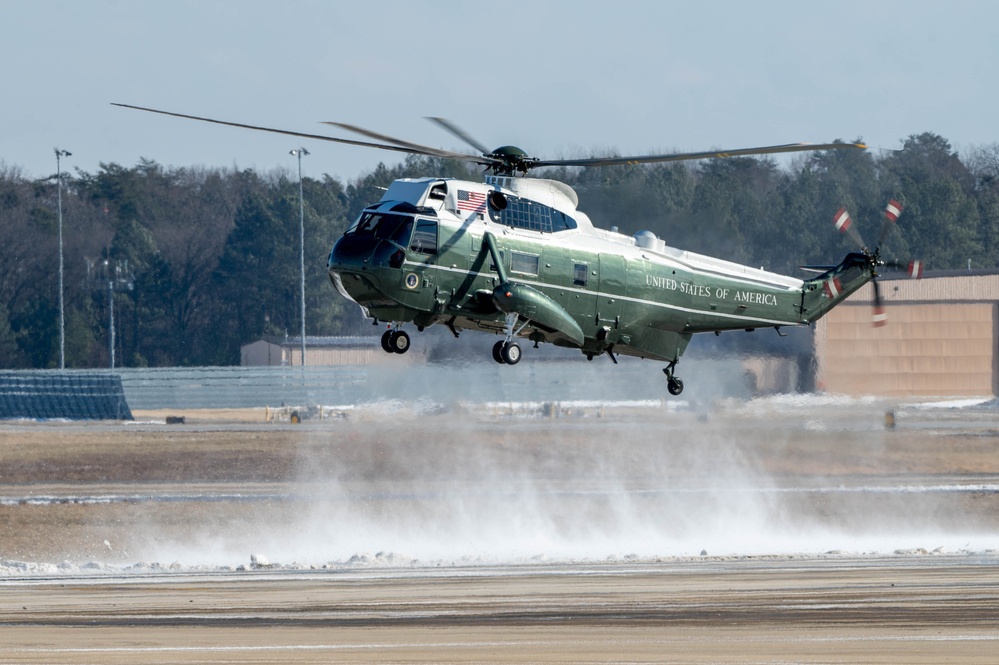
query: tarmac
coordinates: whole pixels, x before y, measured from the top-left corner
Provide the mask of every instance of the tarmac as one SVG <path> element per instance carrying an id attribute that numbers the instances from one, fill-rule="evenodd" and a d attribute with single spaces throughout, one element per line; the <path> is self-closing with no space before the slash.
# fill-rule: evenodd
<path id="1" fill-rule="evenodd" d="M 188 410 L 182 424 L 166 425 L 164 414 L 136 412 L 136 423 L 2 421 L 0 428 L 0 663 L 402 663 L 429 662 L 660 663 L 994 663 L 999 643 L 999 413 L 985 400 L 915 404 L 812 396 L 720 403 L 704 409 L 581 404 L 481 410 L 378 406 L 301 424 Z"/>

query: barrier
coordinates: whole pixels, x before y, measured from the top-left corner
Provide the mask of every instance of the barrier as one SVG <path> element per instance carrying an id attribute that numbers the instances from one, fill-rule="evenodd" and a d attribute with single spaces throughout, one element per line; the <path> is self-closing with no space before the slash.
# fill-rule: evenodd
<path id="1" fill-rule="evenodd" d="M 0 419 L 15 419 L 132 420 L 132 415 L 126 400 L 120 376 L 116 374 L 101 372 L 90 372 L 13 371 L 0 373 Z"/>
<path id="2" fill-rule="evenodd" d="M 391 366 L 235 367 L 121 368 L 111 371 L 69 370 L 60 373 L 49 370 L 1 371 L 7 382 L 0 387 L 0 418 L 131 419 L 131 410 L 307 407 L 353 405 L 390 401 L 444 404 L 600 401 L 628 401 L 669 398 L 659 364 L 623 358 L 618 366 L 607 360 L 580 362 L 524 362 L 515 367 L 486 362 Z M 719 397 L 744 396 L 743 368 L 739 360 L 696 360 L 685 362 L 683 376 L 688 379 L 683 401 L 710 401 Z"/>

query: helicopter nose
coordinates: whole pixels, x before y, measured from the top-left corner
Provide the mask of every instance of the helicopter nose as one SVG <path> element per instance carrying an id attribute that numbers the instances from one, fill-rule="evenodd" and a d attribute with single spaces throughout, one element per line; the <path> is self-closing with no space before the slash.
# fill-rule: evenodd
<path id="1" fill-rule="evenodd" d="M 333 272 L 354 271 L 363 270 L 369 262 L 373 247 L 369 239 L 363 238 L 352 238 L 348 236 L 343 236 L 334 244 L 328 259 L 328 271 Z"/>

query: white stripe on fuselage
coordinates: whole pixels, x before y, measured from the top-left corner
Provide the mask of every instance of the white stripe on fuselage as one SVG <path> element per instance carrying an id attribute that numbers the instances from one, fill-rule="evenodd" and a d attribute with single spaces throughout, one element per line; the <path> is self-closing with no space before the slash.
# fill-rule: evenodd
<path id="1" fill-rule="evenodd" d="M 758 278 L 732 274 L 724 271 L 723 266 L 699 266 L 676 257 L 667 257 L 655 252 L 655 260 L 649 257 L 644 249 L 619 243 L 584 231 L 580 230 L 559 232 L 560 247 L 566 249 L 576 249 L 597 255 L 604 253 L 612 253 L 623 256 L 627 255 L 636 260 L 644 260 L 664 269 L 679 269 L 697 276 L 713 279 L 722 279 L 752 287 L 762 287 L 785 290 L 789 296 L 798 293 L 803 281 L 777 274 L 773 276 L 786 281 L 782 284 L 768 281 L 762 275 Z M 599 297 L 611 298 L 690 314 L 709 315 L 734 321 L 786 326 L 797 326 L 801 323 L 796 320 L 788 321 L 725 313 L 707 309 L 696 309 L 659 301 L 632 297 L 599 291 L 560 286 L 538 281 L 519 279 L 515 281 L 531 286 Z M 523 229 L 516 229 L 483 221 L 471 222 L 459 220 L 455 223 L 438 217 L 438 222 L 447 226 L 450 233 L 469 233 L 481 243 L 483 236 L 471 233 L 471 227 L 476 226 L 499 237 L 506 235 L 538 243 L 544 248 L 551 244 L 552 236 Z M 446 267 L 439 264 L 433 267 L 448 272 L 492 279 L 498 275 L 494 272 L 476 272 L 464 269 Z M 427 267 L 424 263 L 406 260 L 404 265 Z M 740 264 L 730 264 L 735 267 L 754 270 Z M 705 257 L 709 262 L 712 257 Z"/>
<path id="2" fill-rule="evenodd" d="M 799 325 L 799 321 L 790 321 L 778 320 L 724 313 L 710 310 L 695 309 L 658 301 L 637 298 L 599 291 L 553 285 L 548 283 L 518 278 L 514 281 L 530 286 L 563 291 L 591 296 L 611 298 L 639 304 L 653 306 L 690 314 L 706 314 L 737 321 L 763 323 L 774 325 L 795 326 Z M 437 269 L 457 274 L 468 275 L 490 279 L 497 277 L 496 273 L 491 272 L 485 273 L 453 268 L 437 265 Z M 406 261 L 404 265 L 427 267 L 426 263 Z"/>

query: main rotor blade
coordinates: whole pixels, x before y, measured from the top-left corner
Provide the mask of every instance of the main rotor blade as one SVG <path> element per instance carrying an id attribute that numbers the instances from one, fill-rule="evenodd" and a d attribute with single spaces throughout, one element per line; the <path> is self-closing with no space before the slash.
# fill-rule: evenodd
<path id="1" fill-rule="evenodd" d="M 430 152 L 402 146 L 387 145 L 300 132 L 272 128 L 220 120 L 166 111 L 120 103 L 111 103 L 115 106 L 165 115 L 242 128 L 304 138 L 308 138 L 345 144 L 414 154 L 437 156 Z"/>
<path id="2" fill-rule="evenodd" d="M 469 161 L 487 165 L 498 163 L 500 161 L 486 157 L 454 152 L 422 145 L 403 140 L 362 128 L 358 126 L 334 121 L 324 121 L 323 124 L 334 126 L 371 138 L 393 144 L 399 147 L 417 151 L 423 154 L 445 158 Z"/>
<path id="3" fill-rule="evenodd" d="M 469 134 L 447 119 L 439 117 L 427 117 L 427 119 L 435 123 L 484 155 L 490 154 L 492 151 L 476 140 Z"/>
<path id="4" fill-rule="evenodd" d="M 639 156 L 580 159 L 548 160 L 540 160 L 532 166 L 602 166 L 638 164 L 719 158 L 755 155 L 850 148 L 859 149 L 866 149 L 867 145 L 860 143 L 840 143 L 818 144 L 796 143 L 743 149 Z"/>

